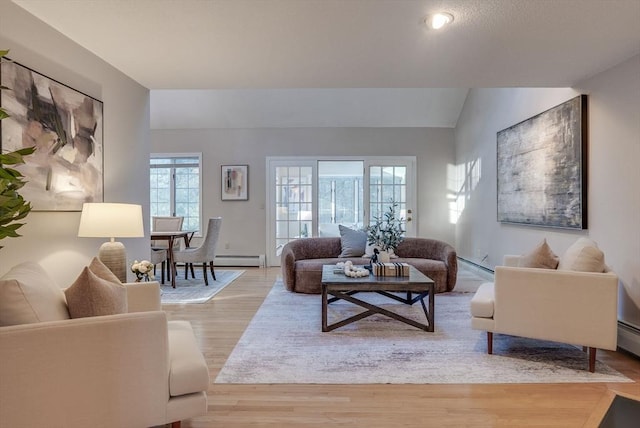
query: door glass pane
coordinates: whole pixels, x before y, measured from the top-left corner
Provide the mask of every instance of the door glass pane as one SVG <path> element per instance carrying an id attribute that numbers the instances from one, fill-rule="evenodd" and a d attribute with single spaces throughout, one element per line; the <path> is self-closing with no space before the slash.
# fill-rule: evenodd
<path id="1" fill-rule="evenodd" d="M 407 189 L 407 168 L 404 166 L 372 166 L 370 169 L 370 205 L 369 219 L 370 223 L 375 217 L 382 217 L 395 202 L 397 205 L 396 212 L 399 217 L 406 219 L 407 199 L 406 201 Z"/>
<path id="2" fill-rule="evenodd" d="M 279 248 L 291 240 L 312 236 L 312 168 L 297 166 L 283 166 L 275 168 L 276 186 L 276 244 Z"/>
<path id="3" fill-rule="evenodd" d="M 341 224 L 353 229 L 359 229 L 363 227 L 363 179 L 364 161 L 318 161 L 318 224 L 320 236 L 340 236 L 338 226 Z"/>

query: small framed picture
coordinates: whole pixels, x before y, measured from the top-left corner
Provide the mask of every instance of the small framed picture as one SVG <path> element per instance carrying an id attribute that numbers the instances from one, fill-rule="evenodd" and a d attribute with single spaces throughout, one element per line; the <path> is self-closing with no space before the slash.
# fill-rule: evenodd
<path id="1" fill-rule="evenodd" d="M 244 201 L 248 200 L 248 165 L 221 165 L 221 199 L 224 201 Z"/>

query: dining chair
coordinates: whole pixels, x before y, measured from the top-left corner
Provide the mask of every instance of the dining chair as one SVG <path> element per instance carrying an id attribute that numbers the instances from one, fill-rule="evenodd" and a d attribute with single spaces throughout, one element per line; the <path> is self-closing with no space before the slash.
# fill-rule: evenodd
<path id="1" fill-rule="evenodd" d="M 150 261 L 154 266 L 154 277 L 156 274 L 156 265 L 161 263 L 161 283 L 164 284 L 165 280 L 165 267 L 168 257 L 167 250 L 161 249 L 151 249 L 150 257 Z"/>
<path id="2" fill-rule="evenodd" d="M 180 216 L 152 216 L 152 231 L 160 232 L 175 231 L 181 231 L 184 221 L 184 217 Z M 155 248 L 167 248 L 168 246 L 167 242 L 158 240 L 155 241 L 151 240 L 151 246 Z"/>
<path id="3" fill-rule="evenodd" d="M 160 232 L 181 231 L 183 226 L 184 218 L 183 216 L 152 216 L 152 231 Z M 164 250 L 168 250 L 169 245 L 166 240 L 151 240 L 151 246 L 152 250 Z M 167 278 L 170 279 L 171 271 L 169 263 L 166 263 L 161 266 L 166 266 Z M 167 260 L 168 255 L 167 251 L 165 251 L 165 260 Z M 164 270 L 163 272 L 163 278 L 164 276 Z"/>
<path id="4" fill-rule="evenodd" d="M 209 265 L 212 277 L 216 280 L 214 269 L 214 259 L 222 221 L 222 217 L 216 217 L 208 220 L 206 235 L 202 243 L 199 247 L 190 247 L 180 250 L 174 250 L 174 263 L 185 263 L 185 276 L 186 274 L 187 265 L 197 263 L 202 263 L 205 284 L 208 285 L 207 265 Z"/>

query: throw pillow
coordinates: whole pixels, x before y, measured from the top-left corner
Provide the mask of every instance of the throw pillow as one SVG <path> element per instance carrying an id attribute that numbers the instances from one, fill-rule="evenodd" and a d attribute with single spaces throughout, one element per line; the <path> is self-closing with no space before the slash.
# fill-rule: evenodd
<path id="1" fill-rule="evenodd" d="M 71 286 L 65 290 L 69 312 L 71 318 L 76 318 L 127 313 L 127 298 L 126 287 L 103 279 L 94 274 L 88 267 L 85 267 L 81 273 Z"/>
<path id="2" fill-rule="evenodd" d="M 93 273 L 100 278 L 116 284 L 121 284 L 121 282 L 117 276 L 98 258 L 94 257 L 89 265 L 89 269 Z"/>
<path id="3" fill-rule="evenodd" d="M 558 256 L 552 251 L 547 242 L 545 239 L 529 253 L 521 257 L 519 261 L 519 267 L 550 269 L 556 269 L 559 262 Z"/>
<path id="4" fill-rule="evenodd" d="M 39 264 L 32 262 L 27 262 L 15 266 L 0 278 L 0 326 L 16 325 L 69 319 L 69 314 L 62 289 L 53 281 Z"/>
<path id="5" fill-rule="evenodd" d="M 597 246 L 595 242 L 587 238 L 580 238 L 568 248 L 561 258 L 558 268 L 560 270 L 566 270 L 586 272 L 603 272 L 607 269 L 604 260 L 604 254 Z"/>
<path id="6" fill-rule="evenodd" d="M 343 258 L 346 257 L 361 257 L 365 252 L 367 237 L 365 232 L 361 230 L 354 230 L 339 224 L 339 228 L 341 239 L 341 245 L 342 251 L 339 257 Z"/>

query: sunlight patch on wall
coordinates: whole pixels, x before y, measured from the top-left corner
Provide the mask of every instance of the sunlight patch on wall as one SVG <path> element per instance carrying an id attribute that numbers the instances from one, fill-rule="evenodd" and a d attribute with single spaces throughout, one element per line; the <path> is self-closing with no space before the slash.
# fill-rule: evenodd
<path id="1" fill-rule="evenodd" d="M 449 164 L 447 172 L 449 208 L 449 220 L 451 224 L 456 224 L 463 212 L 467 203 L 480 180 L 481 176 L 481 159 L 478 158 L 471 161 L 456 165 Z"/>

